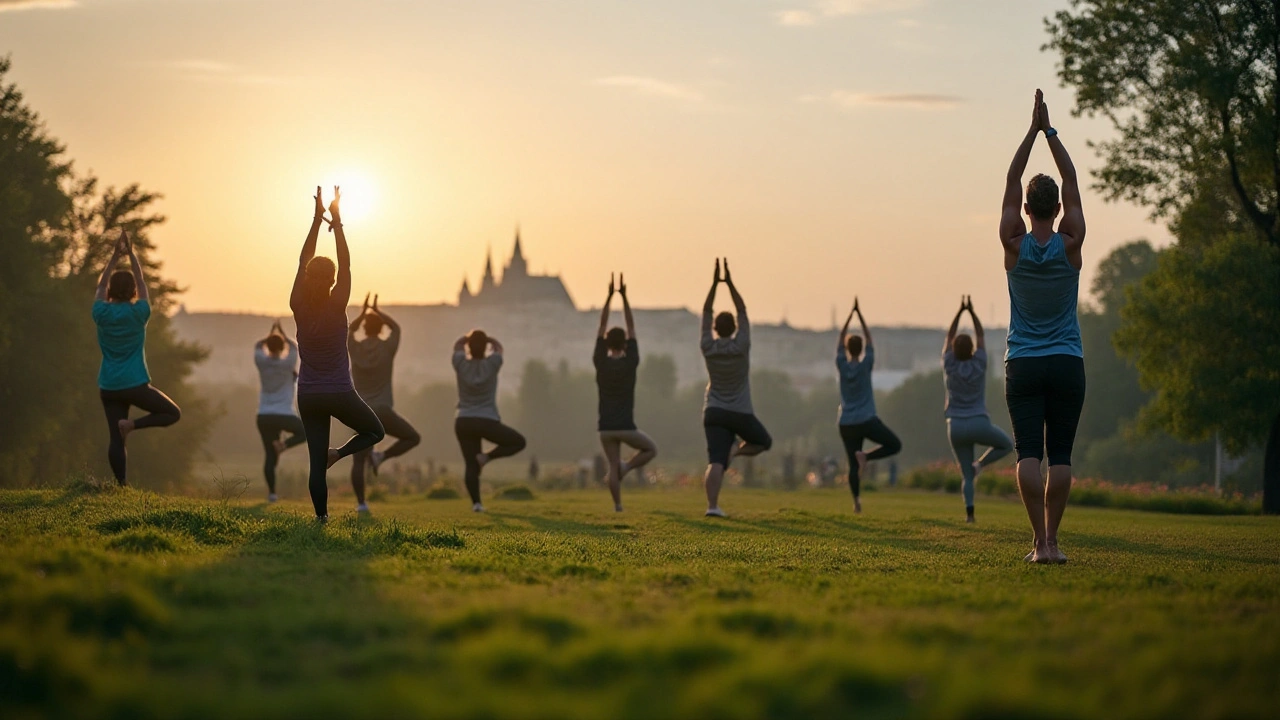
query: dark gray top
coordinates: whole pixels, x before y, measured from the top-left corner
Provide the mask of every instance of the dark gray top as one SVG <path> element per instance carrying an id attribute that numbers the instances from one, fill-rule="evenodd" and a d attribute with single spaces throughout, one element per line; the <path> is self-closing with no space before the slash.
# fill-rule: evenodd
<path id="1" fill-rule="evenodd" d="M 988 357 L 985 348 L 978 348 L 970 359 L 962 361 L 957 359 L 953 351 L 948 351 L 943 355 L 944 379 L 946 393 L 945 418 L 967 418 L 987 415 L 985 404 L 985 392 Z"/>
<path id="2" fill-rule="evenodd" d="M 701 349 L 707 369 L 709 379 L 705 395 L 704 408 L 717 408 L 747 414 L 753 414 L 750 390 L 750 325 L 745 309 L 737 312 L 737 333 L 730 338 L 717 338 L 712 335 L 713 311 L 704 310 L 701 326 Z"/>
<path id="3" fill-rule="evenodd" d="M 367 337 L 362 340 L 356 340 L 353 333 L 348 339 L 348 348 L 351 364 L 351 373 L 355 388 L 358 393 L 370 407 L 393 407 L 392 381 L 394 358 L 400 342 L 400 331 L 393 327 L 387 340 Z"/>
<path id="4" fill-rule="evenodd" d="M 503 363 L 502 355 L 495 353 L 480 359 L 470 359 L 463 349 L 452 354 L 452 362 L 457 376 L 458 400 L 456 417 L 485 418 L 500 421 L 496 400 L 499 370 Z"/>

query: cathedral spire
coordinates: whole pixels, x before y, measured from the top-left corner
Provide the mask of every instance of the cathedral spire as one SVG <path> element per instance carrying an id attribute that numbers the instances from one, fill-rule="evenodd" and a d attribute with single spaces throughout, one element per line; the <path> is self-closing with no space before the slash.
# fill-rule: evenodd
<path id="1" fill-rule="evenodd" d="M 512 278 L 519 278 L 528 276 L 528 267 L 523 252 L 519 225 L 517 225 L 515 233 L 514 247 L 512 253 L 511 259 L 506 268 L 506 273 L 504 273 L 504 281 L 507 277 L 509 273 Z"/>
<path id="2" fill-rule="evenodd" d="M 481 283 L 481 292 L 492 287 L 496 286 L 493 270 L 492 255 L 492 250 L 490 246 L 487 251 L 486 262 L 484 273 Z"/>

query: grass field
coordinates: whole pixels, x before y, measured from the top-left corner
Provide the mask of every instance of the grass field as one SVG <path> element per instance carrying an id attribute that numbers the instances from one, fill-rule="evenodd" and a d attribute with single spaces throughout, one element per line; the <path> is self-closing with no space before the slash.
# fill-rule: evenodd
<path id="1" fill-rule="evenodd" d="M 1063 528 L 1066 567 L 1023 564 L 1030 537 L 1019 504 L 980 497 L 977 526 L 966 526 L 956 496 L 911 492 L 870 492 L 864 515 L 853 517 L 844 491 L 770 492 L 727 489 L 728 520 L 703 519 L 701 495 L 691 488 L 631 493 L 626 514 L 613 514 L 605 492 L 543 492 L 531 501 L 492 499 L 487 515 L 473 515 L 466 502 L 394 497 L 375 505 L 372 519 L 343 514 L 319 528 L 301 502 L 271 506 L 162 497 L 142 491 L 91 490 L 0 492 L 0 715 L 7 717 L 636 717 L 1274 717 L 1280 698 L 1280 523 L 1275 518 L 1179 516 L 1072 507 Z"/>

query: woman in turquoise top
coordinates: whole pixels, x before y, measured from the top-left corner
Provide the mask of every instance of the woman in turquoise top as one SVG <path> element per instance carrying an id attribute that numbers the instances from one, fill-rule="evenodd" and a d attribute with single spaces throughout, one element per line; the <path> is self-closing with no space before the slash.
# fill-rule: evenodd
<path id="1" fill-rule="evenodd" d="M 132 430 L 173 425 L 180 419 L 181 412 L 178 406 L 162 392 L 151 386 L 145 355 L 146 326 L 152 311 L 141 265 L 126 231 L 122 231 L 113 254 L 100 276 L 92 311 L 102 356 L 98 382 L 110 436 L 108 459 L 115 478 L 121 486 L 126 486 L 126 438 Z M 128 415 L 131 407 L 138 407 L 149 413 L 132 421 Z M 117 262 L 126 255 L 132 269 L 114 271 Z"/>
<path id="2" fill-rule="evenodd" d="M 1085 376 L 1080 331 L 1076 313 L 1085 225 L 1076 171 L 1055 129 L 1051 126 L 1042 93 L 1037 89 L 1030 128 L 1015 155 L 1007 175 L 1000 229 L 1011 304 L 1006 357 L 1006 399 L 1014 430 L 1019 491 L 1033 528 L 1034 548 L 1024 559 L 1039 563 L 1064 563 L 1068 560 L 1059 548 L 1058 531 L 1072 483 L 1071 455 L 1085 394 Z M 1025 204 L 1020 182 L 1038 133 L 1043 132 L 1063 182 L 1060 204 L 1057 184 L 1049 175 L 1036 175 L 1027 183 Z M 1047 483 L 1042 480 L 1041 466 L 1047 451 L 1049 467 Z M 1024 210 L 1032 222 L 1029 232 L 1019 210 Z M 1055 230 L 1054 224 L 1060 211 L 1063 215 Z"/>

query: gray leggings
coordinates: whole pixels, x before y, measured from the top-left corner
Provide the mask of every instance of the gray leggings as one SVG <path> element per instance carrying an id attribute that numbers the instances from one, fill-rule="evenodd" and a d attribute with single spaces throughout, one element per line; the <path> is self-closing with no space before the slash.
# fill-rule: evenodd
<path id="1" fill-rule="evenodd" d="M 1011 453 L 1013 449 L 1013 443 L 1009 435 L 991 422 L 987 415 L 959 418 L 947 418 L 948 437 L 959 466 L 963 479 L 963 494 L 966 507 L 972 507 L 974 503 L 974 485 L 975 471 L 973 467 L 975 450 L 974 445 L 988 446 L 988 450 L 979 458 L 980 466 L 984 468 Z"/>

